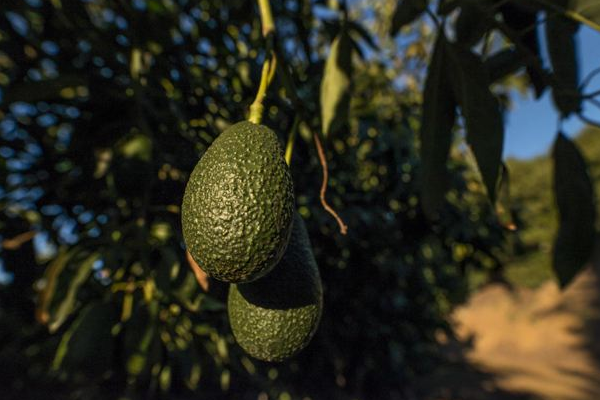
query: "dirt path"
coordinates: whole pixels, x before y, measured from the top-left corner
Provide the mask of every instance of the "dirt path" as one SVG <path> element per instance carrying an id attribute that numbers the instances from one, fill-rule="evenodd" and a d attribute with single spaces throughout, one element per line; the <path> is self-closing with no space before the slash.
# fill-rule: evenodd
<path id="1" fill-rule="evenodd" d="M 435 382 L 428 381 L 427 387 L 438 387 L 421 398 L 461 400 L 497 399 L 600 400 L 600 275 L 590 267 L 581 273 L 565 291 L 561 292 L 554 282 L 548 282 L 536 290 L 520 289 L 513 291 L 501 285 L 492 285 L 475 294 L 467 304 L 455 311 L 453 318 L 460 344 L 448 344 L 450 359 L 453 363 L 436 374 Z"/>

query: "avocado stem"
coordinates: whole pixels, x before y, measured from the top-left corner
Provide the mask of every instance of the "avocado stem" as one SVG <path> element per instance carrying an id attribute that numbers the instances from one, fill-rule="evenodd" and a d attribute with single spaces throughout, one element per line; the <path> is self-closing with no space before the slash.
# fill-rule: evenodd
<path id="1" fill-rule="evenodd" d="M 277 62 L 276 56 L 273 50 L 273 45 L 275 30 L 275 24 L 270 5 L 269 0 L 258 0 L 258 4 L 261 20 L 263 37 L 267 40 L 267 54 L 262 68 L 261 79 L 257 93 L 254 101 L 250 107 L 250 114 L 248 120 L 253 123 L 257 124 L 261 123 L 264 110 L 263 101 L 266 95 L 267 90 L 275 75 Z"/>
<path id="2" fill-rule="evenodd" d="M 266 93 L 271 82 L 274 76 L 274 72 L 276 69 L 276 58 L 273 52 L 272 55 L 264 60 L 259 87 L 255 99 L 250 107 L 250 114 L 248 120 L 256 124 L 261 124 L 264 108 L 263 101 L 266 96 Z"/>

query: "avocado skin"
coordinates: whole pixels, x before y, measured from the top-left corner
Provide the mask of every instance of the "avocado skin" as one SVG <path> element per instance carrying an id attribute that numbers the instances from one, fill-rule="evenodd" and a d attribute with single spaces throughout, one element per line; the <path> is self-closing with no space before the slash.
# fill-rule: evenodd
<path id="1" fill-rule="evenodd" d="M 282 361 L 291 357 L 307 346 L 316 331 L 321 316 L 323 302 L 322 285 L 317 265 L 311 247 L 304 223 L 300 216 L 296 214 L 290 242 L 282 259 L 270 274 L 254 282 L 230 286 L 228 298 L 228 316 L 234 336 L 239 345 L 252 357 L 265 361 Z"/>
<path id="2" fill-rule="evenodd" d="M 294 211 L 294 199 L 292 178 L 276 134 L 267 127 L 244 121 L 233 125 L 227 129 L 213 142 L 192 172 L 185 191 L 182 207 L 182 224 L 184 240 L 193 258 L 208 275 L 220 280 L 232 283 L 247 282 L 257 279 L 270 271 L 282 257 L 289 239 Z"/>

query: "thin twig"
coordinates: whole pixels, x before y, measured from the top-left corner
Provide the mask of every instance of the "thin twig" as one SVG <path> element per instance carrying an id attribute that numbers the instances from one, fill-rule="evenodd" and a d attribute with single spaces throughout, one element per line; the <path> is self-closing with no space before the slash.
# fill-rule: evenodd
<path id="1" fill-rule="evenodd" d="M 600 101 L 597 100 L 593 98 L 588 99 L 586 100 L 588 101 L 594 106 L 599 109 L 600 109 Z"/>
<path id="2" fill-rule="evenodd" d="M 581 89 L 583 89 L 588 85 L 589 85 L 594 77 L 600 73 L 600 66 L 589 73 L 583 80 L 580 86 Z"/>
<path id="3" fill-rule="evenodd" d="M 280 49 L 275 42 L 274 51 L 279 61 L 278 65 L 279 75 L 288 97 L 294 107 L 298 117 L 298 123 L 302 121 L 309 121 L 309 116 L 295 86 L 294 81 L 288 69 L 281 49 Z M 346 236 L 348 227 L 339 216 L 336 212 L 327 202 L 325 197 L 327 188 L 328 178 L 328 173 L 327 160 L 323 148 L 317 133 L 313 135 L 323 173 L 323 180 L 320 191 L 320 200 L 323 208 L 335 218 L 340 228 L 340 232 Z M 286 146 L 286 161 L 291 160 L 293 141 L 290 148 L 290 137 L 288 137 L 288 146 Z"/>
<path id="4" fill-rule="evenodd" d="M 320 200 L 322 205 L 325 210 L 333 216 L 338 224 L 340 229 L 340 233 L 343 235 L 347 234 L 348 227 L 332 207 L 327 203 L 326 198 L 326 193 L 328 182 L 328 169 L 326 157 L 320 140 L 316 132 L 313 136 L 317 150 L 322 169 L 323 179 L 320 191 Z"/>
<path id="5" fill-rule="evenodd" d="M 545 0 L 533 0 L 535 1 L 543 6 L 547 7 L 551 9 L 556 13 L 563 14 L 569 18 L 580 23 L 585 25 L 594 30 L 600 32 L 600 25 L 577 12 L 552 3 L 552 2 Z"/>
<path id="6" fill-rule="evenodd" d="M 583 99 L 590 99 L 596 97 L 600 95 L 600 90 L 595 91 L 590 93 L 584 94 L 582 96 Z"/>
<path id="7" fill-rule="evenodd" d="M 581 121 L 592 126 L 597 127 L 595 128 L 600 128 L 600 122 L 596 121 L 593 120 L 585 116 L 581 113 L 578 113 L 577 116 Z"/>

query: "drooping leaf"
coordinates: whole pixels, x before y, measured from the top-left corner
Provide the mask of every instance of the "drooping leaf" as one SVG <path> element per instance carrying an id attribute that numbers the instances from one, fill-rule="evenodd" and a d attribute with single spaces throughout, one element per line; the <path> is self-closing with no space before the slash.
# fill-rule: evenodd
<path id="1" fill-rule="evenodd" d="M 425 10 L 428 4 L 428 0 L 399 0 L 399 1 L 393 15 L 392 23 L 390 33 L 392 36 L 396 35 L 401 28 L 417 19 Z"/>
<path id="2" fill-rule="evenodd" d="M 577 50 L 575 35 L 579 27 L 578 23 L 564 16 L 556 15 L 548 19 L 545 26 L 549 57 L 551 62 L 555 80 L 552 93 L 554 102 L 556 106 L 563 116 L 568 116 L 581 110 L 581 97 L 578 89 L 579 81 Z"/>
<path id="3" fill-rule="evenodd" d="M 84 284 L 89 277 L 93 268 L 95 261 L 99 259 L 99 253 L 96 252 L 87 257 L 77 268 L 75 276 L 71 278 L 66 296 L 62 300 L 54 313 L 50 314 L 49 331 L 52 333 L 56 331 L 64 322 L 72 312 L 75 306 L 76 301 L 76 297 L 80 287 Z"/>
<path id="4" fill-rule="evenodd" d="M 50 321 L 50 314 L 49 309 L 53 299 L 57 285 L 58 278 L 71 259 L 80 249 L 77 245 L 69 250 L 63 247 L 59 250 L 58 254 L 52 262 L 48 266 L 44 272 L 44 277 L 45 287 L 39 292 L 38 301 L 36 312 L 36 318 L 39 323 L 46 324 Z"/>
<path id="5" fill-rule="evenodd" d="M 524 46 L 539 60 L 541 60 L 538 34 L 536 29 L 538 9 L 532 7 L 526 3 L 516 4 L 508 2 L 502 5 L 499 9 L 503 17 L 505 24 L 509 27 L 516 33 L 520 35 L 520 43 Z M 540 98 L 547 86 L 545 72 L 532 65 L 527 65 L 527 72 L 530 81 L 533 87 L 537 98 Z"/>
<path id="6" fill-rule="evenodd" d="M 504 136 L 504 125 L 499 102 L 490 90 L 490 80 L 485 67 L 479 56 L 464 48 L 454 46 L 447 48 L 450 60 L 450 67 L 453 72 L 452 86 L 465 121 L 466 129 L 466 139 L 475 157 L 490 200 L 495 202 L 496 188 L 501 165 Z"/>
<path id="7" fill-rule="evenodd" d="M 553 153 L 554 165 L 554 190 L 559 213 L 559 230 L 554 244 L 553 261 L 553 267 L 562 288 L 566 287 L 590 258 L 593 249 L 596 217 L 594 191 L 585 160 L 573 142 L 563 135 L 559 133 L 554 145 Z"/>
<path id="8" fill-rule="evenodd" d="M 450 85 L 451 77 L 448 73 L 447 65 L 448 61 L 447 50 L 448 44 L 444 35 L 440 33 L 435 45 L 427 73 L 424 92 L 420 137 L 420 145 L 421 165 L 420 172 L 422 209 L 428 218 L 434 219 L 443 203 L 448 184 L 447 161 L 452 139 L 452 129 L 455 123 L 456 111 L 456 101 Z"/>
<path id="9" fill-rule="evenodd" d="M 110 364 L 113 348 L 113 338 L 111 332 L 112 326 L 116 321 L 116 312 L 112 304 L 103 302 L 93 302 L 84 308 L 68 330 L 63 335 L 52 364 L 52 370 L 65 369 L 71 371 L 96 372 L 105 370 Z"/>
<path id="10" fill-rule="evenodd" d="M 325 138 L 335 134 L 340 128 L 347 124 L 348 119 L 352 86 L 352 60 L 353 46 L 352 41 L 346 29 L 342 27 L 342 30 L 334 40 L 331 47 L 330 52 L 326 61 L 324 75 L 321 84 L 320 94 L 322 125 L 322 133 Z"/>

